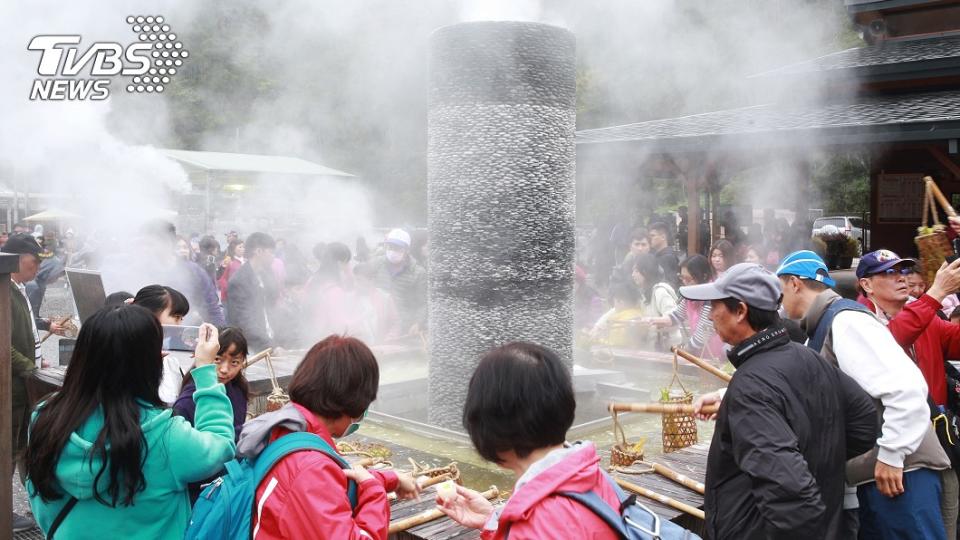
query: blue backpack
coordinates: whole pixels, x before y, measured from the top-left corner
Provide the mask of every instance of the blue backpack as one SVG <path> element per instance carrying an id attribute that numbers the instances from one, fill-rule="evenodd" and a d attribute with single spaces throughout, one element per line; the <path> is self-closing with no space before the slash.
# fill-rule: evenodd
<path id="1" fill-rule="evenodd" d="M 226 472 L 204 488 L 194 506 L 190 522 L 184 536 L 185 540 L 209 540 L 250 538 L 255 494 L 258 486 L 274 465 L 284 457 L 296 451 L 309 450 L 322 452 L 338 463 L 341 468 L 347 469 L 351 466 L 324 440 L 315 434 L 304 432 L 295 432 L 283 436 L 268 445 L 254 461 L 242 459 L 233 460 L 225 464 Z M 357 484 L 352 480 L 348 480 L 348 496 L 352 510 L 357 507 Z"/>
<path id="2" fill-rule="evenodd" d="M 655 513 L 637 500 L 637 494 L 627 495 L 607 472 L 600 470 L 617 495 L 620 505 L 619 509 L 615 509 L 593 490 L 581 493 L 565 491 L 556 494 L 575 501 L 586 507 L 603 520 L 617 535 L 620 540 L 701 540 L 699 536 L 667 520 L 663 520 Z M 506 536 L 509 537 L 509 528 Z"/>
<path id="3" fill-rule="evenodd" d="M 844 298 L 839 298 L 830 304 L 822 315 L 812 336 L 808 339 L 807 346 L 820 354 L 827 336 L 832 327 L 833 320 L 841 311 L 860 311 L 870 314 L 869 309 L 857 302 Z"/>

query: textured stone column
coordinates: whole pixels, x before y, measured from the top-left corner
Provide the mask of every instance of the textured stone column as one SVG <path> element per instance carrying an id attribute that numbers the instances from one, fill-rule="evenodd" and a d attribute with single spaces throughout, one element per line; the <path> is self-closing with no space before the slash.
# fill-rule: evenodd
<path id="1" fill-rule="evenodd" d="M 428 222 L 430 234 L 429 318 L 430 328 L 429 420 L 436 425 L 462 432 L 462 409 L 469 379 L 481 355 L 490 348 L 514 340 L 527 340 L 553 348 L 572 366 L 573 334 L 573 272 L 575 241 L 575 39 L 568 30 L 543 24 L 519 22 L 474 22 L 440 28 L 431 38 L 428 162 Z"/>

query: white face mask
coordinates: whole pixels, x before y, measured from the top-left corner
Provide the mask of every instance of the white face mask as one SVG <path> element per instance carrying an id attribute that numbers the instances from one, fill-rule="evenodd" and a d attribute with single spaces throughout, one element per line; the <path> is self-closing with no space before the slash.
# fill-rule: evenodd
<path id="1" fill-rule="evenodd" d="M 404 253 L 400 251 L 387 250 L 385 255 L 387 260 L 393 264 L 397 264 L 403 261 L 404 257 Z"/>

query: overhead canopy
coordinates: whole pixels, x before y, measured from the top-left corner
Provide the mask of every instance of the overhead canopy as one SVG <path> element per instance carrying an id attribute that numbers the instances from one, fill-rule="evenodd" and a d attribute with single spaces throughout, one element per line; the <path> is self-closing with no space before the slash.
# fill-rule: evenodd
<path id="1" fill-rule="evenodd" d="M 942 91 L 911 94 L 865 97 L 852 102 L 796 104 L 768 104 L 603 128 L 582 130 L 576 133 L 576 143 L 582 147 L 602 143 L 623 143 L 635 148 L 658 152 L 704 151 L 725 148 L 741 148 L 810 146 L 939 140 L 960 138 L 960 91 Z"/>
<path id="2" fill-rule="evenodd" d="M 832 53 L 817 58 L 781 67 L 752 76 L 751 78 L 760 78 L 816 74 L 820 76 L 830 76 L 845 77 L 856 76 L 858 81 L 873 80 L 887 80 L 916 77 L 918 73 L 925 77 L 955 75 L 960 74 L 960 36 L 943 36 L 915 40 L 885 41 L 872 46 L 858 47 Z"/>
<path id="3" fill-rule="evenodd" d="M 24 218 L 25 221 L 55 221 L 77 219 L 82 217 L 80 215 L 59 209 L 49 208 L 48 209 Z"/>
<path id="4" fill-rule="evenodd" d="M 160 152 L 190 168 L 199 170 L 247 173 L 265 173 L 322 176 L 353 177 L 351 174 L 298 158 L 282 156 L 196 151 L 161 149 Z"/>

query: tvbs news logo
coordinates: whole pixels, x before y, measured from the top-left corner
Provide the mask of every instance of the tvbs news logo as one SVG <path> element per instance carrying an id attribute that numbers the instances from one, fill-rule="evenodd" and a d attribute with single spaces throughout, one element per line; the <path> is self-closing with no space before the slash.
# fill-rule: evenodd
<path id="1" fill-rule="evenodd" d="M 131 16 L 125 19 L 137 36 L 137 40 L 125 46 L 115 42 L 95 42 L 84 49 L 80 48 L 81 35 L 38 35 L 31 40 L 26 49 L 41 52 L 37 72 L 40 77 L 34 80 L 30 92 L 30 99 L 48 101 L 85 100 L 103 101 L 110 96 L 110 82 L 118 76 L 123 78 L 126 91 L 130 93 L 161 93 L 183 65 L 189 54 L 162 16 Z M 81 74 L 88 67 L 89 78 Z"/>

